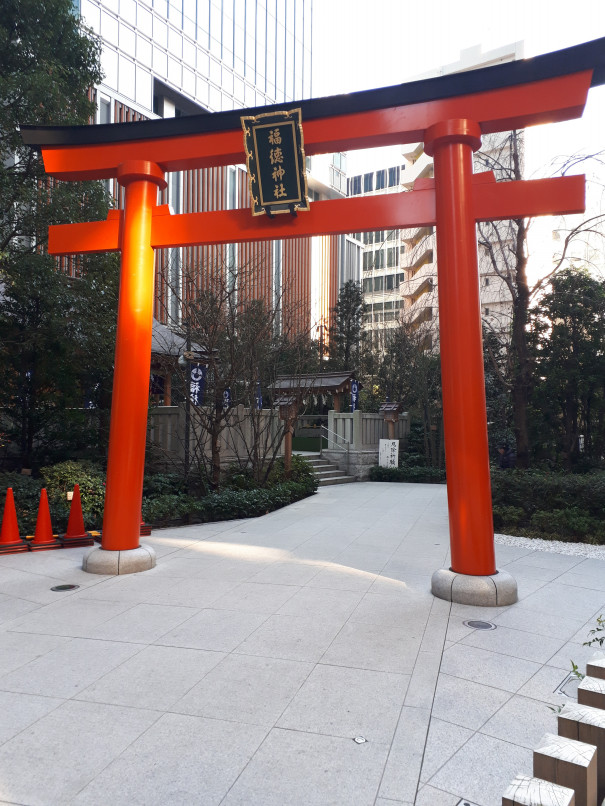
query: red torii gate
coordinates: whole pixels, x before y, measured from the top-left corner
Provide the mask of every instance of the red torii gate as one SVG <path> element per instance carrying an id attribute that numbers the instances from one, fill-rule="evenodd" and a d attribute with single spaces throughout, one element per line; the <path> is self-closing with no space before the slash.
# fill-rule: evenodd
<path id="1" fill-rule="evenodd" d="M 495 570 L 475 221 L 584 211 L 584 177 L 567 177 L 534 181 L 496 183 L 491 173 L 472 174 L 472 153 L 479 148 L 482 134 L 581 117 L 590 85 L 605 83 L 605 38 L 533 59 L 384 89 L 249 110 L 109 126 L 71 127 L 22 127 L 24 142 L 41 149 L 47 174 L 65 180 L 116 178 L 125 188 L 124 211 L 110 211 L 107 221 L 50 227 L 49 250 L 52 254 L 121 250 L 122 260 L 106 497 L 101 549 L 93 549 L 83 567 L 95 573 L 126 573 L 154 566 L 153 550 L 138 546 L 144 462 L 154 283 L 154 249 L 433 225 L 437 226 L 439 313 L 451 559 L 451 568 L 435 572 L 432 587 L 436 596 L 466 603 L 503 604 L 516 601 L 516 582 L 507 574 Z M 311 210 L 298 216 L 254 217 L 246 209 L 171 215 L 167 206 L 157 206 L 157 189 L 166 187 L 165 172 L 245 163 L 240 117 L 295 107 L 302 108 L 306 154 L 314 154 L 422 141 L 434 161 L 435 179 L 415 183 L 414 191 L 311 203 Z"/>

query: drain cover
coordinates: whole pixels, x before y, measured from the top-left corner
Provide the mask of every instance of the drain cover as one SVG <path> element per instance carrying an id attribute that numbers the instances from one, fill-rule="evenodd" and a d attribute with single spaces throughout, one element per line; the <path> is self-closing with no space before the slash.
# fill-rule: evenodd
<path id="1" fill-rule="evenodd" d="M 61 585 L 55 586 L 50 589 L 53 591 L 68 591 L 73 590 L 79 588 L 79 585 L 71 584 L 65 584 Z"/>
<path id="2" fill-rule="evenodd" d="M 461 799 L 456 806 L 478 806 L 475 803 L 465 799 Z"/>
<path id="3" fill-rule="evenodd" d="M 475 629 L 480 630 L 492 630 L 496 629 L 496 625 L 490 622 L 478 620 L 468 620 L 463 622 L 465 626 Z M 470 806 L 474 806 L 471 803 Z"/>
<path id="4" fill-rule="evenodd" d="M 576 674 L 569 673 L 561 682 L 554 692 L 556 694 L 561 694 L 566 697 L 575 700 L 577 696 L 580 679 Z"/>

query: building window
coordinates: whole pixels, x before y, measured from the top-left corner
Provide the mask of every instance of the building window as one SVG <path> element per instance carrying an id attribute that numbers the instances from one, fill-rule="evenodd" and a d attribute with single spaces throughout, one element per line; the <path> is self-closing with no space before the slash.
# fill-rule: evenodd
<path id="1" fill-rule="evenodd" d="M 349 188 L 348 189 L 348 196 L 361 195 L 361 182 L 362 178 L 359 174 L 358 176 L 351 177 L 348 181 Z"/>
<path id="2" fill-rule="evenodd" d="M 485 316 L 489 316 L 490 315 L 490 311 L 489 307 L 485 307 L 484 310 L 484 314 Z"/>
<path id="3" fill-rule="evenodd" d="M 397 266 L 397 257 L 398 257 L 397 253 L 398 251 L 396 247 L 392 247 L 387 249 L 387 267 L 391 268 Z"/>
<path id="4" fill-rule="evenodd" d="M 379 292 L 383 291 L 383 286 L 384 280 L 383 276 L 379 276 L 374 278 L 374 290 L 375 292 Z"/>
<path id="5" fill-rule="evenodd" d="M 364 182 L 364 193 L 373 191 L 373 187 L 374 173 L 366 173 L 363 178 Z"/>
<path id="6" fill-rule="evenodd" d="M 373 267 L 373 252 L 364 252 L 363 257 L 363 271 L 370 271 Z"/>
<path id="7" fill-rule="evenodd" d="M 393 290 L 394 286 L 394 275 L 387 275 L 385 279 L 386 279 L 386 291 Z"/>
<path id="8" fill-rule="evenodd" d="M 384 250 L 380 249 L 374 253 L 374 269 L 383 269 L 385 266 L 385 254 Z"/>
<path id="9" fill-rule="evenodd" d="M 366 293 L 371 293 L 372 291 L 372 278 L 365 278 L 363 281 L 363 292 Z"/>
<path id="10" fill-rule="evenodd" d="M 377 190 L 386 188 L 386 169 L 384 169 L 376 172 L 376 188 Z"/>
<path id="11" fill-rule="evenodd" d="M 391 187 L 399 185 L 400 177 L 400 167 L 396 166 L 388 169 L 388 186 Z"/>
<path id="12" fill-rule="evenodd" d="M 489 286 L 490 279 L 489 277 L 485 277 L 484 280 L 484 284 L 485 286 Z"/>

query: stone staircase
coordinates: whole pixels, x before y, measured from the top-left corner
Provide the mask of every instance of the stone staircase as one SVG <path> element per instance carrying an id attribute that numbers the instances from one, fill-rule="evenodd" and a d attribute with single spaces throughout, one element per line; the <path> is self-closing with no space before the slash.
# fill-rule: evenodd
<path id="1" fill-rule="evenodd" d="M 352 483 L 356 481 L 355 476 L 349 476 L 343 471 L 339 470 L 337 466 L 324 459 L 323 460 L 318 452 L 317 454 L 303 454 L 304 458 L 308 461 L 319 481 L 319 487 L 340 484 Z"/>

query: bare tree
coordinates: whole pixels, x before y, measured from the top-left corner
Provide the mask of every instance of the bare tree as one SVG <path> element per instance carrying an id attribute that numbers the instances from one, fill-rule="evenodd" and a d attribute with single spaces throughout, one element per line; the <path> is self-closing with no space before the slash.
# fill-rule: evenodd
<path id="1" fill-rule="evenodd" d="M 490 334 L 486 347 L 491 360 L 495 376 L 510 395 L 518 467 L 528 467 L 530 462 L 529 410 L 535 366 L 535 360 L 529 341 L 530 308 L 555 273 L 568 264 L 573 244 L 590 233 L 603 235 L 604 215 L 596 215 L 584 220 L 563 234 L 560 253 L 540 278 L 533 282 L 528 279 L 528 237 L 532 220 L 523 218 L 491 222 L 482 222 L 478 226 L 480 273 L 496 280 L 500 296 L 499 316 L 484 316 L 484 326 Z M 483 149 L 475 155 L 476 165 L 485 170 L 493 171 L 497 181 L 522 180 L 524 172 L 523 139 L 522 132 L 512 131 L 502 135 L 490 135 L 484 138 Z M 563 166 L 565 172 L 576 166 L 580 160 L 576 155 Z"/>
<path id="2" fill-rule="evenodd" d="M 251 470 L 257 483 L 265 482 L 281 449 L 285 427 L 272 407 L 271 387 L 279 372 L 304 371 L 312 353 L 309 334 L 296 329 L 300 319 L 296 311 L 284 310 L 283 295 L 273 295 L 272 304 L 253 296 L 254 278 L 258 276 L 259 267 L 253 263 L 236 266 L 217 263 L 208 267 L 186 263 L 166 272 L 169 303 L 165 305 L 167 324 L 183 337 L 188 359 L 178 372 L 185 410 L 185 472 L 205 481 L 212 490 L 219 488 L 226 452 L 238 464 Z"/>

